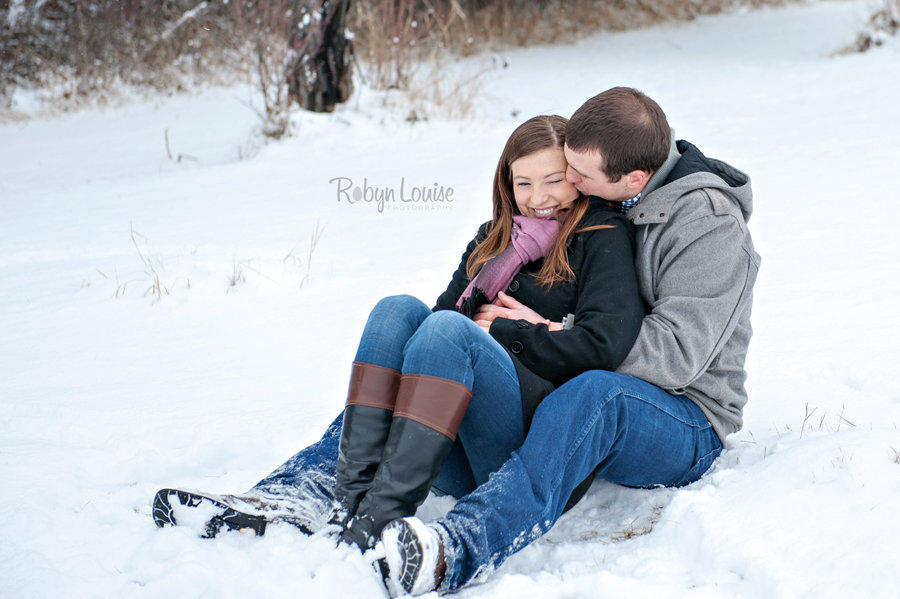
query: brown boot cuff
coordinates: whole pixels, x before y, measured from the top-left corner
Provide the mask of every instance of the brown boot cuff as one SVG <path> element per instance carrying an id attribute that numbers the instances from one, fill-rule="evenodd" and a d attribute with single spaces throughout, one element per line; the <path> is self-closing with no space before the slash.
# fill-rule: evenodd
<path id="1" fill-rule="evenodd" d="M 397 397 L 401 375 L 400 371 L 375 365 L 354 361 L 352 368 L 346 405 L 358 405 L 393 410 Z"/>
<path id="2" fill-rule="evenodd" d="M 454 440 L 472 395 L 471 390 L 457 382 L 446 379 L 424 375 L 402 375 L 393 417 L 404 417 L 420 423 Z"/>

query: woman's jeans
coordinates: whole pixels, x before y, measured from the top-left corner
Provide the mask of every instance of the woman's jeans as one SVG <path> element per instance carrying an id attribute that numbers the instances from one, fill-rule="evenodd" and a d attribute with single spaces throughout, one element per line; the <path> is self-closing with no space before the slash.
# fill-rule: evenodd
<path id="1" fill-rule="evenodd" d="M 524 441 L 523 417 L 519 384 L 514 365 L 505 349 L 471 320 L 459 313 L 448 311 L 433 312 L 422 302 L 412 296 L 393 296 L 381 300 L 370 313 L 354 360 L 401 371 L 405 374 L 423 374 L 456 381 L 468 387 L 473 393 L 450 454 L 433 486 L 439 492 L 460 498 L 486 481 L 491 473 L 497 471 Z M 340 414 L 318 442 L 302 450 L 255 486 L 253 491 L 293 498 L 304 504 L 301 509 L 316 529 L 329 518 L 334 498 L 333 490 L 342 419 Z"/>
<path id="2" fill-rule="evenodd" d="M 440 591 L 455 591 L 502 564 L 507 558 L 547 532 L 559 518 L 573 489 L 590 474 L 629 487 L 682 486 L 699 479 L 720 453 L 723 446 L 700 408 L 686 397 L 672 395 L 655 386 L 633 377 L 604 371 L 590 371 L 570 381 L 548 396 L 538 407 L 526 441 L 489 481 L 459 500 L 446 516 L 435 521 L 443 541 L 447 570 Z"/>
<path id="3" fill-rule="evenodd" d="M 701 477 L 723 448 L 702 411 L 686 397 L 673 395 L 639 379 L 603 371 L 591 371 L 571 380 L 548 396 L 537 409 L 527 439 L 523 439 L 521 398 L 513 364 L 504 349 L 471 321 L 454 312 L 431 313 L 422 303 L 406 295 L 382 300 L 369 317 L 356 359 L 406 372 L 451 378 L 470 387 L 474 392 L 456 442 L 433 488 L 460 499 L 446 516 L 435 521 L 442 536 L 448 568 L 440 591 L 455 591 L 496 566 L 549 530 L 560 516 L 573 489 L 590 474 L 628 487 L 683 486 Z M 319 442 L 305 448 L 254 487 L 254 491 L 299 498 L 309 510 L 325 512 L 323 523 L 330 517 L 342 415 L 337 417 Z"/>

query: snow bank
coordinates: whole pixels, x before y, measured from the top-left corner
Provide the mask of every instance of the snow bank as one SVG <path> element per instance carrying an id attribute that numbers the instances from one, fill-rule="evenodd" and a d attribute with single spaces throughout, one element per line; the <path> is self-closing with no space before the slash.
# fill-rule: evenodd
<path id="1" fill-rule="evenodd" d="M 150 501 L 159 487 L 180 486 L 224 493 L 244 490 L 324 430 L 341 406 L 357 337 L 370 308 L 384 295 L 408 292 L 429 301 L 441 292 L 467 241 L 489 214 L 491 176 L 506 137 L 524 117 L 547 112 L 569 115 L 585 98 L 615 84 L 638 86 L 660 102 L 680 136 L 747 171 L 753 179 L 757 208 L 750 223 L 763 263 L 756 296 L 746 425 L 708 476 L 684 489 L 632 490 L 601 483 L 544 538 L 512 558 L 484 584 L 462 591 L 462 597 L 884 597 L 897 595 L 900 389 L 896 379 L 900 318 L 896 306 L 900 215 L 891 171 L 900 156 L 900 46 L 893 44 L 862 55 L 830 57 L 850 41 L 868 14 L 867 4 L 841 2 L 756 12 L 586 39 L 576 45 L 508 52 L 487 75 L 478 119 L 408 124 L 381 107 L 383 95 L 366 89 L 334 115 L 296 115 L 297 135 L 272 146 L 259 143 L 245 89 L 225 90 L 0 126 L 0 502 L 0 579 L 4 597 L 383 596 L 383 589 L 362 556 L 285 526 L 271 526 L 262 540 L 231 533 L 209 542 L 187 528 L 157 530 L 150 519 Z M 361 188 L 452 187 L 453 203 L 350 203 L 332 181 L 342 176 Z M 449 508 L 445 499 L 422 507 L 426 517 Z M 318 225 L 320 238 L 310 257 L 310 243 Z"/>

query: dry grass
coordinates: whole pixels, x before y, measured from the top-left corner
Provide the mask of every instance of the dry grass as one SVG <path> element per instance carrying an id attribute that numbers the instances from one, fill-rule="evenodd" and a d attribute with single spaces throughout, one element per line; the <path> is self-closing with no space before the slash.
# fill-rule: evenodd
<path id="1" fill-rule="evenodd" d="M 799 438 L 802 439 L 804 432 L 820 431 L 832 433 L 840 432 L 842 426 L 853 428 L 857 426 L 853 421 L 849 419 L 845 413 L 845 407 L 843 404 L 839 413 L 833 416 L 834 427 L 826 421 L 827 412 L 822 413 L 817 424 L 811 418 L 818 408 L 814 408 L 810 412 L 808 403 L 806 403 L 804 417 L 801 426 Z M 780 432 L 776 425 L 776 432 L 781 436 Z M 788 430 L 792 430 L 789 426 L 785 425 Z"/>
<path id="2" fill-rule="evenodd" d="M 451 59 L 437 56 L 431 63 L 420 63 L 418 69 L 412 73 L 404 89 L 390 89 L 385 94 L 383 104 L 402 116 L 406 122 L 412 124 L 434 118 L 457 120 L 467 119 L 476 115 L 478 106 L 489 100 L 484 94 L 483 89 L 484 76 L 496 68 L 496 60 L 482 60 L 480 64 L 471 66 L 471 70 L 456 68 L 448 64 Z"/>
<path id="3" fill-rule="evenodd" d="M 474 55 L 498 49 L 556 43 L 570 43 L 585 35 L 604 30 L 627 30 L 673 20 L 690 20 L 702 15 L 718 14 L 746 6 L 755 7 L 781 5 L 795 0 L 492 0 L 395 0 L 391 2 L 357 2 L 351 6 L 348 25 L 354 32 L 357 55 L 364 68 L 364 77 L 375 89 L 410 89 L 415 79 L 415 74 L 422 64 L 433 64 L 437 57 Z"/>
<path id="4" fill-rule="evenodd" d="M 897 35 L 900 30 L 900 0 L 883 0 L 883 5 L 872 14 L 866 27 L 858 35 L 854 43 L 839 51 L 838 54 L 858 53 L 865 52 L 874 47 L 883 45 L 889 37 Z"/>
<path id="5" fill-rule="evenodd" d="M 11 113 L 13 94 L 16 88 L 34 88 L 45 103 L 66 110 L 117 102 L 123 89 L 130 95 L 143 92 L 154 94 L 185 91 L 198 86 L 228 84 L 241 80 L 254 82 L 263 98 L 263 109 L 259 112 L 267 136 L 278 137 L 287 132 L 288 75 L 289 48 L 302 38 L 303 30 L 298 25 L 305 11 L 321 7 L 321 0 L 239 0 L 225 3 L 191 0 L 168 0 L 164 2 L 145 2 L 141 0 L 96 0 L 90 3 L 57 0 L 22 0 L 13 4 L 0 2 L 0 107 L 7 120 L 17 117 Z"/>
<path id="6" fill-rule="evenodd" d="M 302 288 L 310 279 L 311 265 L 314 254 L 326 226 L 320 226 L 320 222 L 317 222 L 316 227 L 312 234 L 310 239 L 308 253 L 306 261 L 306 272 L 301 280 L 300 287 Z M 298 266 L 302 266 L 303 260 L 298 256 L 295 253 L 302 242 L 298 242 L 282 260 L 285 263 L 289 263 Z"/>
<path id="7" fill-rule="evenodd" d="M 124 297 L 128 287 L 132 283 L 149 282 L 150 284 L 143 293 L 144 298 L 149 295 L 153 298 L 152 304 L 159 302 L 163 296 L 163 291 L 167 295 L 171 294 L 170 285 L 162 283 L 159 272 L 164 271 L 164 264 L 150 252 L 147 238 L 133 229 L 133 224 L 130 228 L 130 236 L 143 266 L 146 278 L 128 280 L 120 283 L 118 279 L 118 273 L 115 274 L 117 287 L 115 297 L 120 298 Z M 138 241 L 139 237 L 144 246 L 143 251 Z M 98 270 L 106 279 L 105 274 Z"/>
<path id="8" fill-rule="evenodd" d="M 226 295 L 241 282 L 247 282 L 243 272 L 244 263 L 236 261 L 236 257 L 233 258 L 233 271 L 231 275 L 228 279 L 228 283 L 226 291 Z"/>
<path id="9" fill-rule="evenodd" d="M 190 0 L 149 3 L 138 0 L 97 0 L 89 4 L 59 0 L 24 0 L 0 5 L 0 122 L 26 118 L 10 111 L 14 88 L 35 87 L 47 105 L 66 110 L 121 101 L 120 92 L 172 93 L 204 85 L 252 81 L 263 104 L 257 111 L 265 136 L 277 138 L 290 133 L 290 105 L 299 99 L 296 76 L 307 50 L 323 38 L 322 26 L 316 16 L 324 10 L 324 0 L 236 0 L 226 3 Z M 483 65 L 463 74 L 448 67 L 457 57 L 482 56 L 504 48 L 573 42 L 596 31 L 633 29 L 673 20 L 688 20 L 741 8 L 779 5 L 799 0 L 352 0 L 345 25 L 354 35 L 349 51 L 357 57 L 356 76 L 374 89 L 403 92 L 399 95 L 386 94 L 385 100 L 410 122 L 433 118 L 467 119 L 482 101 L 481 77 L 494 65 Z M 899 0 L 884 0 L 885 8 L 873 17 L 871 32 L 861 35 L 857 50 L 880 44 L 886 32 L 896 32 Z"/>
<path id="10" fill-rule="evenodd" d="M 631 539 L 648 534 L 652 531 L 656 523 L 660 521 L 665 504 L 658 505 L 650 501 L 650 498 L 645 495 L 645 501 L 650 507 L 649 513 L 639 514 L 625 524 L 621 530 L 609 531 L 592 530 L 586 531 L 580 535 L 582 541 L 598 541 L 605 544 L 609 544 Z"/>
<path id="11" fill-rule="evenodd" d="M 320 228 L 319 222 L 317 222 L 316 227 L 311 236 L 307 261 L 307 270 L 305 275 L 300 284 L 301 288 L 310 281 L 310 277 L 311 265 L 314 253 L 325 229 L 325 225 Z"/>

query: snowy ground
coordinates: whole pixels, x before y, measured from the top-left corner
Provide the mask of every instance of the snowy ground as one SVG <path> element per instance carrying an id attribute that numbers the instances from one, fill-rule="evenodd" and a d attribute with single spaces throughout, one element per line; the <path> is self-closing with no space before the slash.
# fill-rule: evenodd
<path id="1" fill-rule="evenodd" d="M 224 90 L 0 126 L 0 555 L 0 596 L 7 597 L 383 597 L 381 585 L 357 554 L 276 525 L 261 540 L 232 533 L 210 542 L 183 528 L 158 530 L 149 516 L 155 490 L 173 485 L 225 493 L 245 490 L 299 448 L 315 440 L 341 407 L 356 340 L 370 308 L 384 295 L 409 292 L 431 302 L 442 289 L 476 227 L 489 217 L 491 174 L 508 133 L 524 118 L 540 113 L 571 114 L 585 98 L 616 84 L 640 87 L 663 106 L 678 135 L 751 174 L 757 203 L 751 226 L 764 265 L 757 285 L 746 425 L 708 476 L 684 490 L 626 490 L 602 483 L 546 537 L 510 560 L 485 583 L 461 592 L 462 597 L 897 597 L 900 559 L 900 384 L 896 381 L 900 347 L 898 199 L 894 170 L 900 158 L 900 43 L 859 55 L 830 57 L 852 39 L 871 8 L 861 3 L 828 3 L 730 16 L 592 38 L 573 46 L 506 52 L 485 76 L 478 117 L 464 122 L 436 120 L 412 125 L 382 106 L 383 95 L 364 89 L 335 115 L 296 115 L 296 136 L 264 147 L 252 135 L 256 117 L 243 103 L 246 90 Z M 353 186 L 453 188 L 453 202 L 427 206 L 338 201 L 335 177 L 349 178 Z M 324 230 L 310 260 L 310 241 L 317 226 Z M 447 506 L 434 502 L 423 507 L 430 515 Z"/>

